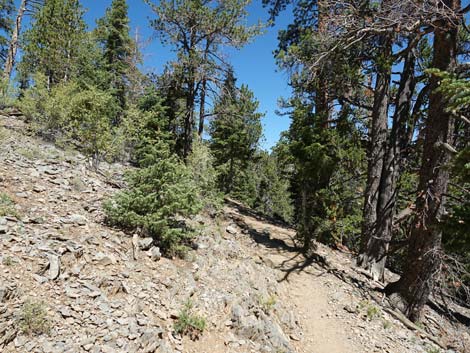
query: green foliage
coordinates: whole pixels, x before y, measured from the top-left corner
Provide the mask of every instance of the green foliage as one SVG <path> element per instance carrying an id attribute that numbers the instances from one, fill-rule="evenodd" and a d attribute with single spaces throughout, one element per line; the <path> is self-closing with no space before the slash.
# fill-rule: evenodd
<path id="1" fill-rule="evenodd" d="M 129 26 L 128 8 L 126 0 L 113 0 L 104 17 L 97 22 L 96 36 L 102 47 L 104 63 L 104 69 L 106 73 L 106 81 L 110 92 L 117 100 L 121 109 L 125 109 L 127 104 L 127 77 L 130 69 L 131 57 L 132 53 L 135 49 L 135 45 L 129 35 L 130 25 Z"/>
<path id="2" fill-rule="evenodd" d="M 47 0 L 33 15 L 31 28 L 23 34 L 23 53 L 22 60 L 18 67 L 21 80 L 28 81 L 32 75 L 39 72 L 45 76 L 47 88 L 77 77 L 79 73 L 78 59 L 80 58 L 79 51 L 85 38 L 85 23 L 83 19 L 84 11 L 79 0 Z"/>
<path id="3" fill-rule="evenodd" d="M 179 314 L 176 323 L 175 321 L 174 329 L 177 334 L 188 335 L 192 339 L 198 339 L 199 337 L 204 331 L 206 327 L 206 320 L 201 316 L 194 314 L 193 309 L 193 303 L 189 300 L 188 300 Z"/>
<path id="4" fill-rule="evenodd" d="M 437 346 L 433 346 L 429 345 L 426 349 L 426 353 L 441 353 L 441 351 Z"/>
<path id="5" fill-rule="evenodd" d="M 251 193 L 256 185 L 243 185 L 251 182 L 247 177 L 249 163 L 255 156 L 262 133 L 261 119 L 263 115 L 256 112 L 260 104 L 255 99 L 253 94 L 244 84 L 238 91 L 235 85 L 235 79 L 229 71 L 221 97 L 214 108 L 216 116 L 212 121 L 210 127 L 211 140 L 210 145 L 214 158 L 216 168 L 219 174 L 219 184 L 221 189 L 235 197 L 239 196 L 247 190 Z"/>
<path id="6" fill-rule="evenodd" d="M 333 244 L 337 242 L 344 243 L 351 247 L 357 246 L 360 228 L 362 203 L 361 199 L 363 181 L 360 176 L 365 158 L 361 143 L 361 135 L 349 117 L 342 122 L 343 126 L 339 126 L 335 129 L 323 129 L 319 122 L 319 117 L 312 113 L 312 105 L 295 99 L 290 102 L 293 108 L 291 125 L 287 135 L 287 146 L 292 157 L 293 171 L 291 178 L 292 192 L 296 213 L 297 232 L 299 239 L 306 250 L 310 248 L 313 240 L 319 240 L 326 243 Z"/>
<path id="7" fill-rule="evenodd" d="M 434 75 L 439 77 L 441 81 L 438 90 L 448 98 L 446 110 L 456 113 L 459 112 L 464 112 L 470 108 L 470 85 L 469 81 L 465 78 L 461 79 L 452 74 L 434 69 L 430 69 L 426 71 L 429 75 Z"/>
<path id="8" fill-rule="evenodd" d="M 282 176 L 282 167 L 279 163 L 278 156 L 274 153 L 269 154 L 265 152 L 261 152 L 257 165 L 258 169 L 256 174 L 258 175 L 256 191 L 256 198 L 253 207 L 267 216 L 274 217 L 289 223 L 293 220 L 293 216 L 294 210 L 292 202 L 291 194 L 289 190 L 290 186 L 289 180 Z"/>
<path id="9" fill-rule="evenodd" d="M 15 203 L 14 202 L 8 194 L 1 192 L 0 195 L 0 217 L 11 216 L 9 217 L 14 217 L 18 219 L 20 218 L 19 214 L 15 207 Z"/>
<path id="10" fill-rule="evenodd" d="M 268 314 L 269 313 L 273 310 L 277 302 L 275 295 L 272 294 L 266 297 L 260 296 L 259 300 L 259 304 L 263 311 Z"/>
<path id="11" fill-rule="evenodd" d="M 115 113 L 116 106 L 114 98 L 108 93 L 100 90 L 93 86 L 82 87 L 74 81 L 56 85 L 49 90 L 46 88 L 45 77 L 39 73 L 35 78 L 35 85 L 26 91 L 19 105 L 25 116 L 31 120 L 37 132 L 41 135 L 70 144 L 76 144 L 91 160 L 95 166 L 104 159 L 113 160 L 120 152 L 118 141 L 121 131 L 112 127 L 111 121 Z"/>
<path id="12" fill-rule="evenodd" d="M 214 214 L 222 208 L 223 196 L 221 192 L 219 191 L 217 183 L 217 174 L 213 165 L 214 159 L 209 148 L 206 143 L 198 139 L 193 143 L 193 149 L 187 160 L 186 165 L 189 170 L 195 185 L 198 191 L 198 197 L 200 202 L 206 210 Z"/>
<path id="13" fill-rule="evenodd" d="M 164 113 L 155 111 L 151 114 L 144 115 L 146 120 L 144 127 L 140 133 L 140 141 L 136 155 L 139 168 L 129 173 L 128 178 L 129 189 L 118 194 L 110 201 L 105 204 L 105 209 L 110 223 L 129 229 L 140 229 L 148 235 L 154 237 L 162 249 L 169 254 L 174 254 L 184 250 L 185 246 L 192 236 L 192 232 L 186 228 L 183 218 L 196 214 L 200 209 L 197 188 L 194 183 L 187 167 L 177 156 L 170 151 L 170 147 L 164 132 Z"/>
<path id="14" fill-rule="evenodd" d="M 47 310 L 44 303 L 42 302 L 27 301 L 23 305 L 19 318 L 19 326 L 22 333 L 29 335 L 38 335 L 47 334 L 50 332 L 51 326 L 50 320 L 48 319 Z"/>
<path id="15" fill-rule="evenodd" d="M 367 300 L 365 300 L 360 302 L 358 306 L 361 311 L 364 311 L 365 317 L 369 320 L 373 320 L 378 318 L 381 316 L 381 312 L 380 308 L 375 305 L 371 302 Z"/>
<path id="16" fill-rule="evenodd" d="M 179 124 L 174 131 L 180 130 L 181 140 L 180 154 L 186 159 L 192 147 L 196 104 L 198 100 L 200 104 L 201 124 L 204 117 L 206 95 L 217 89 L 213 83 L 221 79 L 221 73 L 226 71 L 226 63 L 224 59 L 223 49 L 227 47 L 241 48 L 260 32 L 260 26 L 246 26 L 247 14 L 246 8 L 250 1 L 246 0 L 210 0 L 206 1 L 192 0 L 161 0 L 156 4 L 150 0 L 145 0 L 150 6 L 157 18 L 151 20 L 151 25 L 164 44 L 171 44 L 178 58 L 171 63 L 171 75 L 176 79 L 170 90 L 177 95 L 169 99 L 172 104 L 177 103 L 180 98 L 184 98 L 184 111 Z"/>
<path id="17" fill-rule="evenodd" d="M 7 79 L 0 77 L 0 109 L 3 109 L 7 107 L 12 107 L 16 102 L 17 98 L 17 90 Z"/>
<path id="18" fill-rule="evenodd" d="M 14 4 L 13 0 L 0 0 L 0 68 L 4 68 L 3 67 L 7 54 L 9 41 L 9 37 L 12 29 L 13 24 L 13 20 L 12 16 L 14 9 Z"/>
<path id="19" fill-rule="evenodd" d="M 8 256 L 3 258 L 2 259 L 2 264 L 5 266 L 9 266 L 7 267 L 13 266 L 15 262 L 12 257 Z"/>

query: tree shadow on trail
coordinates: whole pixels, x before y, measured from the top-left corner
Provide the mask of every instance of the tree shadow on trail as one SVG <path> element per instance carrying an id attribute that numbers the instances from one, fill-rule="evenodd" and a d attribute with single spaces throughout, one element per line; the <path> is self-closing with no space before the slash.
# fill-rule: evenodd
<path id="1" fill-rule="evenodd" d="M 340 280 L 356 288 L 365 298 L 367 290 L 374 290 L 367 282 L 362 280 L 357 276 L 352 275 L 330 263 L 325 256 L 318 253 L 316 247 L 305 253 L 304 249 L 296 243 L 296 239 L 287 233 L 292 230 L 288 225 L 277 220 L 264 216 L 253 210 L 248 208 L 233 200 L 227 199 L 226 204 L 236 209 L 239 214 L 231 214 L 230 217 L 244 233 L 249 235 L 254 242 L 268 249 L 274 250 L 288 257 L 279 264 L 273 267 L 285 274 L 277 282 L 289 281 L 291 275 L 296 274 L 305 273 L 314 277 L 319 277 L 328 274 L 332 274 Z M 270 232 L 255 229 L 247 223 L 244 217 L 239 217 L 242 216 L 253 218 L 259 222 L 274 226 L 283 230 L 282 235 L 290 238 L 285 240 L 271 236 Z M 311 265 L 316 265 L 321 272 L 319 274 L 309 270 L 313 269 Z"/>
<path id="2" fill-rule="evenodd" d="M 308 272 L 305 270 L 313 264 L 317 264 L 322 268 L 329 271 L 330 267 L 325 258 L 318 254 L 312 254 L 306 257 L 301 251 L 291 258 L 283 261 L 280 265 L 275 268 L 279 269 L 282 272 L 284 272 L 284 276 L 277 281 L 280 282 L 288 281 L 291 274 L 295 273 Z"/>

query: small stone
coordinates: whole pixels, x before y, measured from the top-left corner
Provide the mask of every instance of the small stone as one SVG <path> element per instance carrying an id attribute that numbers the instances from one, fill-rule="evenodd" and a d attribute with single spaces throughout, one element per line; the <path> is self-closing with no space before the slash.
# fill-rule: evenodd
<path id="1" fill-rule="evenodd" d="M 99 252 L 98 252 L 95 256 L 94 260 L 100 264 L 106 266 L 117 263 L 116 262 L 116 260 L 114 256 L 110 254 L 107 255 L 103 253 Z"/>
<path id="2" fill-rule="evenodd" d="M 145 238 L 141 239 L 138 242 L 139 249 L 145 251 L 151 249 L 152 245 L 153 245 L 154 239 L 150 237 Z"/>
<path id="3" fill-rule="evenodd" d="M 291 333 L 290 338 L 295 341 L 300 341 L 300 339 L 297 335 L 293 334 L 292 335 Z"/>
<path id="4" fill-rule="evenodd" d="M 36 185 L 33 187 L 33 191 L 37 193 L 40 193 L 46 191 L 46 188 L 44 186 L 40 185 Z"/>
<path id="5" fill-rule="evenodd" d="M 159 247 L 152 247 L 149 251 L 149 255 L 153 261 L 159 261 L 161 258 L 161 253 Z"/>
<path id="6" fill-rule="evenodd" d="M 86 225 L 87 221 L 87 220 L 84 216 L 76 214 L 72 215 L 69 218 L 71 222 L 72 223 L 76 224 L 80 226 L 82 226 Z"/>
<path id="7" fill-rule="evenodd" d="M 237 234 L 238 232 L 236 228 L 230 225 L 226 227 L 226 232 L 233 235 Z"/>

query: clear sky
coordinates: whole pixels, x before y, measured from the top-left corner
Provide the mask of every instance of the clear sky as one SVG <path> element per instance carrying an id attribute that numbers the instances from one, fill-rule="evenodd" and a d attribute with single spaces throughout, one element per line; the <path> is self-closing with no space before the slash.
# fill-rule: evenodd
<path id="1" fill-rule="evenodd" d="M 279 97 L 287 97 L 290 91 L 287 82 L 287 75 L 282 72 L 278 72 L 272 52 L 277 48 L 277 34 L 278 30 L 286 27 L 289 22 L 288 15 L 279 17 L 276 26 L 268 28 L 265 34 L 258 37 L 250 44 L 238 51 L 230 51 L 229 59 L 234 66 L 238 80 L 238 84 L 247 84 L 260 102 L 259 112 L 267 113 L 263 121 L 265 139 L 262 144 L 263 148 L 269 149 L 276 143 L 281 132 L 287 129 L 289 125 L 289 118 L 284 116 L 278 116 L 274 113 L 278 107 L 277 102 Z M 147 44 L 144 50 L 144 62 L 145 70 L 161 73 L 165 63 L 173 57 L 170 47 L 163 47 L 157 38 L 153 38 L 152 30 L 149 25 L 149 20 L 152 16 L 152 12 L 149 6 L 145 4 L 143 0 L 127 0 L 129 7 L 129 15 L 131 20 L 132 34 L 137 28 L 140 34 Z M 111 0 L 80 0 L 87 11 L 85 18 L 91 29 L 95 24 L 95 20 L 103 15 L 107 6 L 111 3 Z M 251 25 L 260 21 L 266 22 L 268 15 L 267 9 L 263 8 L 260 0 L 254 0 L 248 10 L 250 15 L 248 20 Z"/>

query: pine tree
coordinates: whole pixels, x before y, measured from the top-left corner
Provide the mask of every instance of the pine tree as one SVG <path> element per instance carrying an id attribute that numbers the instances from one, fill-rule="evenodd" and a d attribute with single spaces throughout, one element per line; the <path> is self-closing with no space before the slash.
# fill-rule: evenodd
<path id="1" fill-rule="evenodd" d="M 198 191 L 186 166 L 175 154 L 171 152 L 165 117 L 163 108 L 158 100 L 147 112 L 141 113 L 145 123 L 139 135 L 140 142 L 137 148 L 137 161 L 139 168 L 128 175 L 129 189 L 118 194 L 109 202 L 105 206 L 109 221 L 113 224 L 132 230 L 141 229 L 145 235 L 152 236 L 160 247 L 168 254 L 180 253 L 188 244 L 191 234 L 181 219 L 195 214 L 199 211 L 201 206 L 198 197 Z"/>
<path id="2" fill-rule="evenodd" d="M 289 179 L 283 177 L 282 167 L 275 151 L 269 153 L 262 151 L 257 161 L 258 169 L 258 184 L 256 190 L 256 198 L 253 207 L 265 215 L 290 223 L 293 219 L 293 214 L 294 210 L 291 196 Z"/>
<path id="3" fill-rule="evenodd" d="M 431 91 L 429 99 L 428 117 L 425 124 L 422 159 L 419 173 L 418 194 L 416 200 L 416 216 L 414 220 L 409 241 L 409 247 L 403 274 L 398 281 L 390 284 L 384 290 L 389 295 L 393 295 L 395 302 L 399 303 L 402 311 L 413 320 L 420 320 L 425 305 L 435 286 L 441 261 L 442 230 L 439 226 L 445 214 L 446 198 L 450 176 L 450 171 L 446 166 L 451 162 L 454 138 L 454 116 L 446 108 L 447 101 L 443 93 L 439 88 L 441 78 L 437 75 L 433 74 L 430 79 Z M 443 71 L 450 70 L 455 67 L 457 60 L 458 21 L 444 17 L 435 29 L 433 43 L 433 53 L 432 68 Z M 455 11 L 457 18 L 460 16 L 461 0 L 447 0 L 443 2 L 446 7 Z"/>
<path id="4" fill-rule="evenodd" d="M 24 35 L 23 42 L 23 55 L 22 60 L 19 66 L 20 76 L 23 80 L 30 80 L 34 74 L 39 72 L 45 75 L 48 88 L 59 83 L 68 81 L 77 76 L 79 69 L 77 62 L 78 52 L 84 39 L 86 26 L 83 17 L 84 10 L 78 0 L 47 0 L 42 7 L 34 13 L 31 28 Z"/>
<path id="5" fill-rule="evenodd" d="M 210 125 L 211 144 L 210 144 L 215 160 L 215 164 L 219 172 L 220 188 L 229 194 L 240 188 L 242 182 L 249 182 L 244 178 L 237 178 L 237 174 L 246 172 L 249 161 L 254 157 L 262 134 L 261 118 L 263 114 L 257 113 L 259 103 L 255 100 L 252 92 L 243 84 L 239 91 L 235 85 L 235 80 L 233 73 L 229 72 L 227 76 L 221 97 L 215 106 L 215 116 Z"/>
<path id="6" fill-rule="evenodd" d="M 10 35 L 13 28 L 13 21 L 12 16 L 14 9 L 14 5 L 13 0 L 0 0 L 0 67 L 3 67 L 7 58 L 8 49 L 8 45 L 10 41 Z"/>
<path id="7" fill-rule="evenodd" d="M 195 114 L 197 99 L 200 98 L 200 113 L 199 132 L 201 136 L 204 125 L 206 94 L 209 90 L 208 86 L 211 82 L 218 81 L 218 76 L 224 71 L 226 64 L 222 58 L 221 52 L 223 48 L 228 47 L 240 48 L 259 32 L 259 26 L 248 27 L 244 23 L 247 16 L 246 7 L 250 1 L 244 0 L 230 0 L 226 1 L 216 0 L 161 0 L 157 5 L 148 0 L 147 1 L 157 17 L 150 23 L 164 43 L 171 43 L 179 59 L 171 64 L 176 68 L 175 73 L 180 74 L 182 90 L 185 94 L 185 114 L 182 126 L 183 136 L 182 156 L 186 159 L 191 151 L 195 126 Z"/>
<path id="8" fill-rule="evenodd" d="M 104 67 L 107 73 L 107 78 L 106 83 L 114 97 L 117 99 L 122 110 L 126 108 L 128 91 L 127 78 L 131 68 L 132 53 L 137 49 L 135 44 L 129 34 L 130 30 L 128 12 L 128 8 L 126 0 L 113 0 L 110 7 L 106 11 L 106 15 L 98 21 L 98 25 L 96 31 L 97 37 L 101 44 L 103 49 Z"/>

